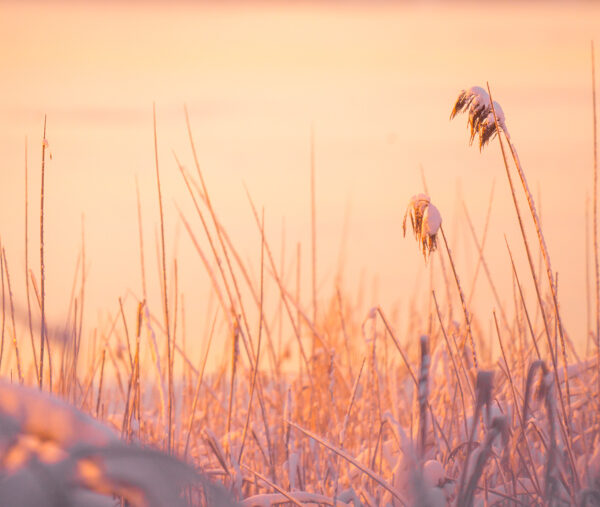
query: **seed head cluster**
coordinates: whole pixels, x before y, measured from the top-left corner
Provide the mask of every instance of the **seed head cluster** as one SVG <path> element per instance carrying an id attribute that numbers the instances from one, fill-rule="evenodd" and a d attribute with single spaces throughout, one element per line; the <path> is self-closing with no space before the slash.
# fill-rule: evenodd
<path id="1" fill-rule="evenodd" d="M 477 134 L 479 138 L 479 144 L 480 150 L 497 134 L 496 123 L 494 119 L 494 111 L 496 115 L 498 127 L 506 132 L 505 119 L 504 114 L 500 105 L 494 101 L 492 107 L 492 102 L 488 93 L 481 87 L 475 86 L 466 90 L 462 90 L 457 99 L 451 112 L 450 119 L 452 119 L 459 113 L 468 112 L 468 127 L 470 130 L 470 143 L 472 143 Z"/>
<path id="2" fill-rule="evenodd" d="M 410 217 L 410 219 L 414 235 L 420 247 L 425 258 L 437 248 L 437 235 L 442 221 L 441 216 L 438 210 L 430 201 L 430 197 L 425 194 L 417 194 L 411 197 L 411 198 L 403 219 L 403 235 L 406 236 L 406 225 L 407 217 Z"/>

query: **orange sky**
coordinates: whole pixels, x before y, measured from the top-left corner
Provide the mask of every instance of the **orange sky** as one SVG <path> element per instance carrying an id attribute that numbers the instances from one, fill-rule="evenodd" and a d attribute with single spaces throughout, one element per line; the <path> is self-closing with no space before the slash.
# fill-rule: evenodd
<path id="1" fill-rule="evenodd" d="M 540 195 L 546 237 L 555 270 L 559 271 L 559 289 L 568 332 L 581 344 L 585 335 L 585 200 L 592 182 L 592 127 L 589 41 L 597 36 L 600 7 L 591 3 L 573 4 L 377 3 L 275 5 L 240 3 L 217 4 L 0 2 L 0 171 L 0 234 L 6 250 L 18 299 L 23 296 L 24 139 L 29 140 L 31 264 L 39 263 L 37 228 L 41 132 L 44 112 L 48 114 L 48 139 L 54 160 L 48 165 L 46 202 L 48 294 L 53 319 L 65 314 L 80 243 L 81 218 L 84 214 L 87 268 L 86 323 L 91 326 L 118 308 L 118 297 L 140 292 L 135 189 L 135 176 L 140 183 L 150 281 L 156 295 L 154 234 L 158 223 L 153 159 L 152 102 L 156 102 L 169 257 L 178 256 L 182 289 L 186 294 L 189 327 L 204 326 L 208 291 L 203 269 L 179 220 L 177 206 L 201 232 L 172 156 L 172 149 L 189 169 L 192 165 L 182 107 L 187 103 L 212 200 L 223 223 L 256 274 L 260 242 L 245 195 L 244 182 L 259 206 L 264 206 L 270 243 L 279 253 L 284 223 L 286 269 L 291 279 L 297 241 L 303 248 L 303 302 L 309 304 L 310 199 L 309 194 L 309 132 L 314 124 L 316 143 L 318 238 L 318 275 L 323 299 L 329 298 L 337 269 L 345 217 L 349 218 L 345 254 L 346 292 L 357 294 L 361 272 L 369 279 L 363 297 L 364 311 L 377 304 L 390 309 L 399 305 L 398 328 L 405 329 L 407 309 L 418 285 L 428 286 L 425 267 L 412 240 L 401 239 L 401 221 L 408 198 L 422 189 L 419 166 L 424 168 L 431 197 L 443 215 L 463 281 L 469 286 L 476 258 L 460 202 L 464 199 L 480 235 L 493 182 L 495 195 L 486 254 L 507 309 L 513 308 L 510 269 L 502 237 L 506 233 L 521 264 L 524 257 L 497 143 L 482 153 L 468 146 L 466 118 L 447 120 L 454 100 L 461 88 L 488 82 L 503 109 L 533 190 Z M 476 309 L 485 330 L 494 306 L 483 274 L 478 283 Z"/>

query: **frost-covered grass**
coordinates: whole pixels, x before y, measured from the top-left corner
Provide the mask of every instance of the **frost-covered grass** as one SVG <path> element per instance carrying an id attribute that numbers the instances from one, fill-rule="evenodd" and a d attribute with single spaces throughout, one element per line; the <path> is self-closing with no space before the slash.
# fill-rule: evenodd
<path id="1" fill-rule="evenodd" d="M 31 325 L 45 301 L 32 275 L 33 298 L 22 331 L 16 326 L 6 255 L 2 255 L 2 351 L 0 368 L 15 375 L 0 382 L 0 505 L 119 505 L 125 498 L 130 505 L 224 505 L 235 502 L 250 506 L 277 505 L 600 505 L 600 382 L 597 349 L 580 359 L 562 326 L 555 282 L 539 219 L 503 113 L 484 88 L 474 87 L 460 93 L 451 116 L 467 112 L 471 142 L 478 135 L 481 149 L 503 135 L 512 159 L 501 145 L 519 224 L 530 216 L 537 230 L 535 239 L 521 229 L 530 269 L 519 273 L 513 266 L 516 313 L 510 321 L 508 309 L 497 308 L 491 333 L 482 333 L 482 323 L 489 319 L 470 312 L 433 196 L 415 194 L 406 212 L 428 269 L 453 270 L 433 292 L 405 335 L 399 336 L 387 312 L 374 300 L 366 316 L 340 289 L 320 293 L 309 309 L 297 298 L 298 279 L 290 283 L 278 269 L 264 230 L 264 219 L 251 202 L 261 246 L 260 265 L 246 265 L 218 219 L 197 160 L 194 175 L 177 163 L 201 222 L 209 251 L 198 250 L 220 305 L 200 359 L 191 356 L 184 341 L 178 340 L 175 280 L 167 276 L 168 258 L 159 263 L 163 298 L 160 306 L 150 307 L 143 295 L 134 308 L 119 301 L 113 326 L 121 328 L 116 341 L 93 340 L 82 348 L 81 315 L 74 306 L 68 330 Z M 216 343 L 227 352 L 221 365 L 205 369 L 211 348 Z M 513 177 L 521 183 L 531 214 L 521 216 Z M 265 305 L 265 279 L 274 282 L 277 305 Z M 521 281 L 532 277 L 537 296 L 527 300 L 521 290 Z M 538 276 L 531 257 L 540 251 L 548 278 Z M 450 309 L 455 298 L 462 306 L 462 321 L 454 320 Z M 198 235 L 181 216 L 194 243 Z M 500 354 L 492 357 L 492 340 L 497 344 Z M 475 241 L 482 263 L 486 257 Z M 156 172 L 160 200 L 160 172 Z"/>

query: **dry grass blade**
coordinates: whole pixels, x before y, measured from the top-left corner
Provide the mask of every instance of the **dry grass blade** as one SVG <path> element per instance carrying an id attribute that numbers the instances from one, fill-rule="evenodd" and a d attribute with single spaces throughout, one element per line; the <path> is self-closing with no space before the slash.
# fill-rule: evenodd
<path id="1" fill-rule="evenodd" d="M 28 175 L 28 149 L 27 136 L 25 139 L 25 159 L 24 164 L 25 180 L 24 184 L 25 190 L 24 194 L 25 208 L 24 213 L 25 217 L 24 224 L 25 248 L 24 258 L 25 262 L 25 276 L 26 294 L 28 323 L 28 328 L 30 336 L 35 372 L 38 386 L 40 382 L 40 375 L 36 348 L 34 340 L 32 320 L 29 275 L 29 219 L 29 208 Z"/>
<path id="2" fill-rule="evenodd" d="M 167 275 L 165 246 L 163 205 L 159 166 L 157 137 L 156 116 L 156 107 L 153 103 L 153 122 L 154 144 L 155 166 L 159 208 L 160 221 L 161 271 L 161 277 L 164 320 L 164 325 L 167 341 L 167 347 L 168 395 L 167 404 L 168 424 L 167 447 L 169 453 L 172 449 L 173 423 L 173 363 L 171 351 L 171 337 L 168 298 Z"/>
<path id="3" fill-rule="evenodd" d="M 303 504 L 298 501 L 293 495 L 287 492 L 278 486 L 267 478 L 261 474 L 253 470 L 246 465 L 245 464 L 241 464 L 242 467 L 252 473 L 257 477 L 286 498 L 290 502 L 301 507 Z M 261 502 L 257 504 L 258 498 L 248 499 L 242 505 L 265 505 Z"/>
<path id="4" fill-rule="evenodd" d="M 459 295 L 464 316 L 467 331 L 467 335 L 470 341 L 474 369 L 477 370 L 479 366 L 477 356 L 475 342 L 472 331 L 470 314 L 466 305 L 465 297 L 460 282 L 450 248 L 449 247 L 444 230 L 441 226 L 440 229 L 446 250 L 449 259 Z"/>
<path id="5" fill-rule="evenodd" d="M 195 415 L 199 397 L 200 388 L 203 382 L 205 369 L 214 334 L 214 330 L 216 322 L 216 316 L 215 314 L 209 336 L 209 340 L 207 344 L 200 372 L 198 376 L 197 384 L 195 390 L 194 397 L 188 423 L 187 435 L 184 450 L 184 459 L 187 455 Z"/>
<path id="6" fill-rule="evenodd" d="M 3 258 L 3 265 L 5 272 L 9 297 L 11 321 L 12 327 L 12 338 L 13 346 L 15 351 L 17 367 L 18 379 L 21 384 L 24 382 L 21 365 L 21 362 L 17 337 L 17 330 L 15 322 L 15 315 L 13 295 L 8 266 L 8 262 L 6 256 L 6 252 L 4 246 L 1 249 L 1 254 Z"/>
<path id="7" fill-rule="evenodd" d="M 598 225 L 597 221 L 598 209 L 597 198 L 598 200 L 598 166 L 597 143 L 597 119 L 595 69 L 595 56 L 594 43 L 592 40 L 591 45 L 591 62 L 592 84 L 593 147 L 593 190 L 594 194 L 593 203 L 593 233 L 594 251 L 596 299 L 596 335 L 597 357 L 597 363 L 598 371 L 600 371 L 600 268 L 599 257 L 598 234 Z M 598 375 L 598 399 L 600 404 L 600 375 Z"/>
<path id="8" fill-rule="evenodd" d="M 406 501 L 399 492 L 375 472 L 362 464 L 342 450 L 331 444 L 310 431 L 301 427 L 288 419 L 285 422 L 319 443 L 353 465 L 386 490 L 397 500 L 403 505 L 407 505 Z"/>
<path id="9" fill-rule="evenodd" d="M 46 330 L 45 325 L 45 275 L 44 252 L 44 197 L 45 175 L 45 156 L 48 143 L 46 139 L 46 116 L 44 116 L 43 138 L 42 145 L 41 180 L 40 203 L 40 257 L 41 301 L 41 320 L 40 343 L 40 362 L 39 387 L 41 390 L 43 386 L 44 364 L 44 350 L 45 334 Z"/>
<path id="10" fill-rule="evenodd" d="M 309 504 L 314 505 L 336 505 L 335 501 L 331 498 L 320 494 L 300 491 L 295 492 L 270 494 L 260 494 L 244 499 L 240 504 L 245 507 L 271 507 L 284 504 L 291 502 L 295 505 L 305 505 Z M 259 479 L 264 480 L 258 473 L 252 471 Z M 270 482 L 264 481 L 270 485 Z"/>

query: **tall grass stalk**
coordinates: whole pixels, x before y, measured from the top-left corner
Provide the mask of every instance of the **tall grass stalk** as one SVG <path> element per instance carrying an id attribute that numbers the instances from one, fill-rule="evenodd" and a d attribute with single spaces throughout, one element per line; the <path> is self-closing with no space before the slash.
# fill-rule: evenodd
<path id="1" fill-rule="evenodd" d="M 187 107 L 184 110 L 189 141 L 197 173 L 201 184 L 203 196 L 214 226 L 216 231 L 217 238 L 221 247 L 237 296 L 237 300 L 241 307 L 242 316 L 247 334 L 241 333 L 251 365 L 252 367 L 255 361 L 250 330 L 245 314 L 240 293 L 226 246 L 223 239 L 214 208 L 212 204 L 198 158 L 194 141 Z M 220 257 L 212 241 L 210 241 L 212 250 L 220 270 L 225 287 L 230 301 L 232 314 L 235 321 L 240 329 L 242 324 L 238 316 L 238 306 L 230 290 L 225 272 L 221 265 Z M 204 219 L 202 220 L 205 231 L 208 237 L 208 227 Z M 247 336 L 249 343 L 245 340 Z"/>
<path id="2" fill-rule="evenodd" d="M 487 269 L 483 253 L 488 233 L 494 194 L 495 184 L 495 180 L 492 184 L 488 206 L 486 213 L 481 244 L 479 247 L 479 242 L 467 209 L 466 203 L 462 200 L 462 206 L 468 221 L 472 234 L 477 245 L 478 254 L 476 267 L 467 301 L 470 308 L 472 299 L 475 292 L 475 288 L 479 272 L 482 265 Z"/>
<path id="3" fill-rule="evenodd" d="M 450 263 L 459 295 L 465 319 L 465 323 L 468 337 L 470 342 L 474 368 L 478 371 L 478 363 L 475 343 L 471 327 L 471 318 L 466 305 L 466 301 L 464 295 L 452 256 L 444 231 L 443 226 L 440 226 L 440 229 L 446 250 Z"/>
<path id="4" fill-rule="evenodd" d="M 216 320 L 216 316 L 215 314 L 211 328 L 206 349 L 198 377 L 196 386 L 194 392 L 194 396 L 188 422 L 187 433 L 183 455 L 186 460 L 188 451 L 190 439 L 192 433 L 193 425 L 196 414 L 196 410 L 199 398 L 200 389 L 204 378 L 204 373 L 214 334 Z"/>
<path id="5" fill-rule="evenodd" d="M 440 311 L 435 293 L 433 290 L 432 294 L 438 318 L 443 336 L 446 344 L 447 350 L 451 360 L 456 381 L 460 395 L 463 411 L 463 418 L 465 429 L 465 434 L 468 434 L 467 419 L 467 412 L 466 408 L 465 397 L 462 386 L 461 376 L 456 363 L 456 359 L 449 341 L 445 328 L 444 328 Z M 470 382 L 466 381 L 473 399 L 475 398 Z"/>
<path id="6" fill-rule="evenodd" d="M 598 209 L 598 166 L 597 143 L 597 117 L 596 94 L 595 69 L 595 58 L 594 43 L 592 40 L 591 45 L 592 100 L 593 134 L 593 190 L 594 194 L 593 201 L 593 233 L 594 251 L 596 299 L 596 333 L 597 365 L 598 371 L 600 372 L 600 268 L 598 238 L 598 225 L 597 221 Z M 600 373 L 598 374 L 598 402 L 600 407 Z"/>
<path id="7" fill-rule="evenodd" d="M 317 255 L 316 232 L 316 211 L 315 156 L 315 149 L 314 126 L 311 126 L 310 137 L 310 179 L 311 223 L 311 232 L 312 276 L 312 304 L 313 308 L 312 319 L 316 324 L 317 314 Z M 315 351 L 315 343 L 313 339 L 313 355 Z"/>
<path id="8" fill-rule="evenodd" d="M 167 276 L 164 230 L 164 218 L 162 196 L 159 168 L 157 136 L 156 119 L 156 107 L 153 103 L 153 129 L 155 164 L 160 220 L 161 269 L 162 279 L 161 281 L 164 317 L 164 325 L 167 341 L 168 396 L 167 404 L 168 422 L 167 450 L 170 454 L 172 450 L 173 410 L 173 366 L 171 350 L 171 337 L 169 315 Z"/>
<path id="9" fill-rule="evenodd" d="M 503 143 L 500 134 L 498 137 L 504 164 L 513 202 L 516 212 L 521 234 L 525 248 L 532 278 L 533 280 L 540 311 L 546 334 L 550 353 L 557 380 L 557 373 L 558 369 L 556 356 L 558 352 L 554 349 L 551 338 L 552 336 L 544 307 L 540 286 L 536 275 L 528 239 L 524 227 L 523 222 L 514 187 Z M 558 389 L 561 399 L 562 414 L 565 419 L 567 418 L 567 413 L 564 402 L 562 391 Z M 492 105 L 492 111 L 496 125 L 497 131 L 500 132 L 499 127 L 498 118 Z M 492 98 L 490 94 L 490 103 L 492 103 Z"/>
<path id="10" fill-rule="evenodd" d="M 238 462 L 241 463 L 251 415 L 253 398 L 256 385 L 260 358 L 263 322 L 264 300 L 264 210 L 263 208 L 261 224 L 261 242 L 260 265 L 260 306 L 258 338 L 256 357 L 256 362 L 254 368 L 250 389 L 250 396 L 248 404 L 248 408 L 242 438 L 238 459 Z"/>
<path id="11" fill-rule="evenodd" d="M 466 205 L 463 200 L 463 208 L 472 237 L 478 252 L 478 261 L 472 283 L 471 290 L 467 303 L 467 307 L 471 307 L 471 301 L 475 291 L 475 284 L 477 279 L 477 275 L 480 266 L 482 266 L 486 275 L 496 303 L 501 315 L 503 323 L 508 329 L 509 326 L 508 319 L 500 300 L 496 286 L 493 280 L 483 252 L 489 221 L 491 206 L 488 208 L 488 212 L 486 216 L 486 221 L 482 240 L 480 244 L 478 239 Z M 492 198 L 490 198 L 491 203 Z"/>
<path id="12" fill-rule="evenodd" d="M 242 331 L 235 322 L 231 343 L 231 369 L 230 386 L 227 421 L 226 429 L 228 434 L 231 432 L 231 427 L 233 412 L 233 408 L 236 380 L 236 376 L 239 360 L 239 337 Z"/>
<path id="13" fill-rule="evenodd" d="M 558 330 L 561 342 L 561 348 L 564 368 L 566 369 L 568 363 L 565 344 L 564 331 L 559 309 L 557 292 L 553 274 L 551 269 L 550 258 L 542 231 L 540 221 L 536 209 L 534 200 L 530 190 L 515 147 L 512 141 L 508 129 L 504 128 L 500 131 L 498 119 L 489 84 L 487 86 L 490 99 L 491 110 L 493 115 L 499 142 L 501 146 L 503 157 L 508 175 L 508 168 L 501 138 L 500 132 L 504 133 L 516 168 L 524 190 L 531 215 L 533 219 L 541 251 L 545 265 L 550 289 L 554 305 L 555 316 L 558 322 Z M 565 383 L 567 395 L 567 403 L 570 413 L 570 392 L 568 374 L 565 378 Z M 567 411 L 563 411 L 565 423 L 569 432 L 569 422 L 570 415 Z M 558 350 L 554 350 L 554 355 L 558 354 Z M 512 180 L 509 179 L 511 187 L 512 192 Z M 561 394 L 561 402 L 564 403 L 564 401 Z M 556 389 L 560 391 L 558 384 Z M 525 234 L 522 228 L 524 238 Z"/>
<path id="14" fill-rule="evenodd" d="M 567 408 L 559 381 L 557 359 L 558 352 L 553 345 L 540 290 L 535 273 L 527 239 L 520 214 L 505 152 L 500 133 L 499 122 L 488 83 L 488 91 L 490 99 L 491 109 L 498 134 L 498 138 L 509 183 L 523 239 L 525 245 L 531 273 L 533 278 L 540 309 L 543 319 L 551 357 L 553 364 L 555 382 L 561 406 L 562 420 L 561 429 L 566 432 L 565 439 L 568 455 L 573 471 L 576 485 L 580 483 L 575 465 L 572 448 L 570 422 L 571 417 L 570 400 L 570 392 L 568 378 L 568 367 L 561 322 L 559 312 L 554 280 L 550 269 L 549 258 L 546 251 L 546 247 L 532 197 L 527 184 L 515 150 L 506 129 L 501 130 L 505 135 L 526 194 L 531 213 L 534 220 L 543 257 L 545 262 L 557 320 L 559 333 L 561 337 L 563 364 L 565 371 L 565 383 L 567 394 L 567 402 L 569 409 Z"/>
<path id="15" fill-rule="evenodd" d="M 300 316 L 300 308 L 297 309 L 297 320 L 294 320 L 283 283 L 279 274 L 270 248 L 265 238 L 265 248 L 273 276 L 280 290 L 281 298 L 285 306 L 288 317 L 293 329 L 301 356 L 304 362 L 307 373 L 309 373 L 308 378 L 312 386 L 312 377 L 310 374 L 311 370 L 307 356 L 303 346 L 299 330 Z M 247 190 L 247 194 L 256 223 L 262 235 L 264 235 L 264 231 L 261 227 L 261 224 L 254 204 Z"/>
<path id="16" fill-rule="evenodd" d="M 78 326 L 74 333 L 73 339 L 75 344 L 75 352 L 73 362 L 74 375 L 76 376 L 80 352 L 83 329 L 83 321 L 85 297 L 86 276 L 85 267 L 85 236 L 84 217 L 82 214 L 81 221 L 81 270 L 80 291 L 78 308 L 79 308 Z M 50 374 L 49 379 L 50 389 L 52 389 L 52 368 L 49 360 L 49 372 Z M 48 355 L 49 359 L 51 354 L 50 347 L 50 342 L 47 343 Z M 77 321 L 77 313 L 75 310 L 75 321 Z"/>
<path id="17" fill-rule="evenodd" d="M 246 332 L 240 332 L 248 357 L 252 369 L 256 364 L 256 357 L 254 357 L 254 347 L 250 328 L 246 314 L 245 307 L 243 303 L 240 290 L 217 217 L 211 202 L 208 190 L 202 173 L 193 138 L 187 107 L 184 110 L 189 141 L 195 165 L 202 187 L 202 194 L 211 216 L 222 251 L 233 283 Z M 213 252 L 221 273 L 229 299 L 231 303 L 231 311 L 235 320 L 235 325 L 241 331 L 241 323 L 236 308 L 237 306 L 227 283 L 227 280 L 216 250 L 211 240 L 210 242 Z M 272 458 L 272 451 L 270 433 L 266 418 L 261 384 L 258 378 L 257 388 L 257 395 L 263 416 L 263 421 L 271 459 L 271 470 L 274 477 L 275 469 Z M 205 230 L 208 236 L 208 229 L 204 220 L 202 220 Z M 199 213 L 199 206 L 196 207 Z"/>
<path id="18" fill-rule="evenodd" d="M 597 345 L 595 342 L 595 334 L 592 329 L 591 318 L 592 320 L 590 283 L 591 276 L 590 267 L 590 199 L 589 194 L 586 194 L 585 207 L 585 283 L 586 305 L 586 340 L 585 357 L 589 357 L 590 347 L 590 343 Z"/>
<path id="19" fill-rule="evenodd" d="M 44 252 L 44 204 L 45 170 L 45 160 L 47 144 L 46 135 L 46 129 L 47 119 L 45 114 L 44 119 L 41 164 L 41 180 L 40 203 L 40 263 L 41 305 L 40 358 L 39 387 L 40 391 L 43 387 L 44 365 L 44 349 L 46 334 L 45 311 L 45 275 Z"/>
<path id="20" fill-rule="evenodd" d="M 185 171 L 175 156 L 178 166 L 194 202 L 196 210 L 200 218 L 219 269 L 231 307 L 230 311 L 233 315 L 233 332 L 235 337 L 237 329 L 241 337 L 250 363 L 250 367 L 254 368 L 256 363 L 251 332 L 242 298 L 241 293 L 224 239 L 224 235 L 215 211 L 213 207 L 200 165 L 198 158 L 194 141 L 187 107 L 184 110 L 189 141 L 196 169 L 202 188 L 201 196 L 209 211 L 227 266 L 234 287 L 242 317 L 240 321 L 237 311 L 238 306 L 229 287 L 228 281 L 214 243 L 209 232 L 208 225 L 201 212 L 196 199 L 195 199 L 189 182 L 185 176 Z M 271 455 L 272 448 L 270 442 L 269 430 L 266 420 L 262 390 L 260 379 L 257 380 L 257 395 L 263 416 L 263 421 Z M 242 322 L 247 333 L 242 332 Z M 271 467 L 273 474 L 275 470 L 273 463 Z"/>
<path id="21" fill-rule="evenodd" d="M 32 354 L 36 378 L 38 385 L 40 381 L 40 375 L 36 348 L 34 339 L 31 309 L 29 278 L 29 255 L 28 212 L 28 142 L 26 136 L 25 141 L 24 166 L 25 177 L 24 190 L 25 209 L 24 212 L 25 217 L 24 224 L 25 250 L 24 256 L 25 258 L 25 278 L 26 292 L 27 310 L 28 326 L 32 349 Z"/>
<path id="22" fill-rule="evenodd" d="M 13 346 L 15 351 L 17 367 L 18 379 L 19 383 L 23 384 L 24 380 L 22 372 L 18 341 L 17 336 L 17 330 L 15 320 L 15 316 L 14 303 L 9 271 L 5 248 L 2 245 L 1 250 L 1 254 L 3 258 L 3 264 L 6 277 L 9 298 L 11 322 L 12 326 L 12 338 Z"/>
<path id="23" fill-rule="evenodd" d="M 100 366 L 100 375 L 98 388 L 96 405 L 95 412 L 95 417 L 98 418 L 100 417 L 100 407 L 102 396 L 102 391 L 104 375 L 104 371 L 106 354 L 106 348 L 104 348 L 102 352 L 102 356 Z"/>
<path id="24" fill-rule="evenodd" d="M 198 199 L 194 193 L 192 187 L 195 188 L 200 200 L 207 206 L 207 201 L 202 191 L 197 184 L 184 169 L 176 155 L 174 155 L 177 165 L 185 183 L 196 210 L 202 222 L 218 266 L 220 263 L 211 236 L 202 213 L 199 206 Z M 250 292 L 258 310 L 260 310 L 260 299 L 256 289 L 252 282 L 245 266 L 229 235 L 221 223 L 217 221 L 216 225 L 219 229 L 228 248 L 233 256 Z M 221 290 L 205 255 L 200 248 L 196 240 L 187 220 L 180 210 L 180 216 L 210 277 L 220 303 L 227 318 L 230 320 L 229 311 L 225 305 Z M 279 376 L 280 372 L 276 354 L 274 348 L 270 327 L 263 314 L 263 328 L 267 338 L 268 348 L 272 365 L 272 368 L 276 370 Z M 226 277 L 223 282 L 227 284 Z M 224 276 L 223 272 L 220 273 Z"/>
<path id="25" fill-rule="evenodd" d="M 523 292 L 516 268 L 514 262 L 513 256 L 505 236 L 505 241 L 511 262 L 512 271 L 517 285 L 523 310 L 525 314 L 533 346 L 535 349 L 538 359 L 541 359 L 541 354 L 537 343 L 537 339 L 534 331 L 526 304 Z"/>

